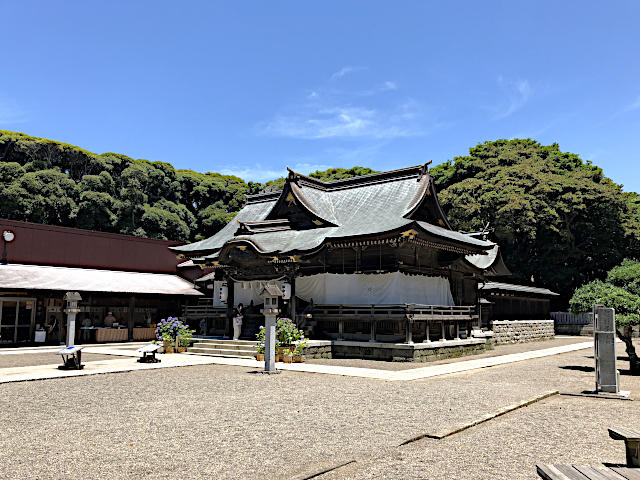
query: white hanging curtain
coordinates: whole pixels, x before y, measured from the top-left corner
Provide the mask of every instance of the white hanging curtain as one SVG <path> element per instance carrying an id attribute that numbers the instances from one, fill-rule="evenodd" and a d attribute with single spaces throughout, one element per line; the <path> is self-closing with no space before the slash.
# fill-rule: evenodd
<path id="1" fill-rule="evenodd" d="M 241 303 L 246 307 L 252 300 L 255 306 L 263 303 L 263 297 L 260 295 L 266 284 L 276 285 L 282 289 L 283 281 L 269 280 L 265 280 L 261 281 L 253 281 L 235 282 L 234 287 L 234 307 Z"/>
<path id="2" fill-rule="evenodd" d="M 295 295 L 309 302 L 312 298 L 315 304 L 400 304 L 409 303 L 450 306 L 454 305 L 448 280 L 442 277 L 427 277 L 419 275 L 407 275 L 401 272 L 380 274 L 334 274 L 326 273 L 296 278 Z"/>

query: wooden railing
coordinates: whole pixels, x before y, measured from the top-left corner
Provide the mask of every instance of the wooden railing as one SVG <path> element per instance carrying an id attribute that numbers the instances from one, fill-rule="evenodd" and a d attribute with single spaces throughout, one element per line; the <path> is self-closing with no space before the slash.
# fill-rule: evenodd
<path id="1" fill-rule="evenodd" d="M 412 304 L 384 305 L 332 305 L 324 304 L 314 306 L 310 316 L 315 320 L 357 319 L 362 320 L 408 320 L 416 322 L 425 321 L 468 321 L 477 319 L 476 306 L 447 306 Z"/>
<path id="2" fill-rule="evenodd" d="M 183 318 L 213 318 L 226 317 L 227 311 L 226 307 L 215 307 L 211 305 L 190 305 L 183 307 Z"/>

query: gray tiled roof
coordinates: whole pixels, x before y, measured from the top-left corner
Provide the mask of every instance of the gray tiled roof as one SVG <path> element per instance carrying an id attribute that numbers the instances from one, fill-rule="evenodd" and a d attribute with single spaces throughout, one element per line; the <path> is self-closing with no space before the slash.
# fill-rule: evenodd
<path id="1" fill-rule="evenodd" d="M 479 286 L 479 289 L 485 291 L 503 290 L 504 291 L 517 292 L 534 293 L 542 295 L 556 296 L 560 295 L 546 288 L 542 288 L 527 286 L 496 282 L 487 282 L 483 285 Z"/>
<path id="2" fill-rule="evenodd" d="M 429 188 L 430 176 L 422 173 L 421 166 L 406 169 L 333 182 L 324 182 L 300 176 L 291 181 L 291 191 L 299 202 L 313 215 L 325 221 L 325 226 L 304 230 L 280 230 L 236 235 L 240 222 L 255 222 L 265 220 L 278 201 L 275 195 L 249 198 L 246 206 L 241 210 L 233 221 L 214 236 L 200 242 L 173 248 L 177 252 L 213 254 L 229 241 L 239 241 L 250 242 L 260 253 L 277 253 L 295 251 L 308 251 L 318 247 L 328 240 L 384 233 L 410 226 L 439 238 L 474 249 L 492 248 L 493 244 L 443 227 L 405 217 L 416 204 L 416 200 Z"/>

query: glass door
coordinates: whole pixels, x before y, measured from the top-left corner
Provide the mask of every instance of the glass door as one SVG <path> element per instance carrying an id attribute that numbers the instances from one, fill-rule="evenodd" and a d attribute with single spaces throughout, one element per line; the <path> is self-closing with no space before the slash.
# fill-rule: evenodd
<path id="1" fill-rule="evenodd" d="M 15 343 L 16 326 L 17 318 L 17 309 L 18 303 L 16 300 L 4 299 L 0 301 L 0 343 L 6 344 L 7 343 Z"/>
<path id="2" fill-rule="evenodd" d="M 0 344 L 27 342 L 31 341 L 33 334 L 36 303 L 35 299 L 13 298 L 0 298 Z"/>

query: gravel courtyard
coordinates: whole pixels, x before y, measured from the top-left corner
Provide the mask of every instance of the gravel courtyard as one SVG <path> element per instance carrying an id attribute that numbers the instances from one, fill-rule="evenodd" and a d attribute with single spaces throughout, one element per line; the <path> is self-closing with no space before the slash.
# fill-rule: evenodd
<path id="1" fill-rule="evenodd" d="M 588 463 L 624 461 L 624 445 L 608 440 L 606 427 L 620 425 L 639 429 L 640 378 L 621 375 L 622 388 L 632 390 L 635 401 L 605 400 L 557 395 L 441 440 L 424 439 L 398 448 L 408 438 L 451 428 L 548 390 L 577 393 L 593 387 L 591 350 L 580 351 L 474 371 L 410 382 L 392 382 L 359 378 L 292 372 L 269 376 L 249 372 L 247 368 L 209 365 L 5 384 L 0 385 L 0 478 L 245 478 L 288 478 L 347 459 L 357 461 L 319 478 L 536 478 L 534 463 L 568 461 Z"/>

